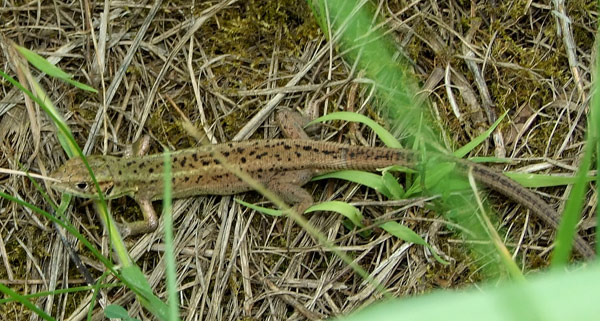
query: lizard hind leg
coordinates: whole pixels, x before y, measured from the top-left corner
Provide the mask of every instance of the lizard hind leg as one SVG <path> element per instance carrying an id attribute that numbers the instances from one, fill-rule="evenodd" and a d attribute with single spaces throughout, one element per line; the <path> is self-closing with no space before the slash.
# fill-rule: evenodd
<path id="1" fill-rule="evenodd" d="M 292 204 L 294 209 L 297 213 L 301 214 L 314 203 L 313 196 L 301 187 L 313 177 L 311 170 L 297 170 L 274 176 L 266 185 L 267 188 L 288 203 Z"/>
<path id="2" fill-rule="evenodd" d="M 297 139 L 308 140 L 310 139 L 307 133 L 305 132 L 304 127 L 309 121 L 308 119 L 303 116 L 299 113 L 288 109 L 284 109 L 279 111 L 276 116 L 276 120 L 281 131 L 284 137 L 291 139 Z"/>

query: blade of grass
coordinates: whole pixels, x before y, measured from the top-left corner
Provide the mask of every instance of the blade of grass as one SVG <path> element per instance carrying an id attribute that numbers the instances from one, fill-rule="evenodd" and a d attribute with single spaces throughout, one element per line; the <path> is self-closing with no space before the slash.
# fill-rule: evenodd
<path id="1" fill-rule="evenodd" d="M 563 218 L 558 228 L 556 245 L 554 250 L 551 264 L 553 268 L 560 268 L 568 263 L 569 255 L 573 246 L 573 241 L 581 214 L 583 204 L 587 190 L 587 174 L 591 166 L 594 152 L 598 160 L 600 153 L 600 149 L 598 149 L 600 142 L 598 130 L 600 130 L 600 66 L 600 56 L 598 39 L 600 35 L 600 25 L 599 25 L 596 33 L 595 50 L 596 55 L 595 59 L 593 86 L 587 130 L 583 156 L 579 165 L 578 171 L 575 177 L 575 182 L 568 197 L 563 214 Z M 597 241 L 596 249 L 600 250 L 600 246 Z M 598 186 L 598 177 L 596 180 L 596 186 Z M 600 165 L 600 161 L 597 160 L 597 164 Z M 596 219 L 600 222 L 600 216 Z"/>
<path id="2" fill-rule="evenodd" d="M 59 68 L 54 65 L 50 63 L 45 59 L 36 53 L 25 48 L 20 46 L 14 45 L 17 50 L 33 65 L 38 69 L 43 72 L 52 77 L 58 78 L 80 89 L 92 92 L 93 93 L 98 93 L 97 90 L 92 87 L 82 83 L 72 80 L 73 76 L 65 72 Z"/>
<path id="3" fill-rule="evenodd" d="M 78 238 L 86 248 L 92 252 L 97 259 L 101 260 L 104 265 L 109 269 L 110 269 L 116 274 L 118 274 L 116 270 L 114 270 L 114 265 L 109 260 L 102 256 L 100 252 L 71 225 L 65 223 L 54 216 L 39 208 L 31 204 L 21 200 L 6 193 L 0 192 L 0 196 L 12 202 L 14 202 L 22 206 L 26 207 L 39 214 L 42 215 L 48 219 L 66 229 L 70 233 Z"/>
<path id="4" fill-rule="evenodd" d="M 386 186 L 384 181 L 382 180 L 382 176 L 372 173 L 354 170 L 344 170 L 316 176 L 311 180 L 315 181 L 325 179 L 329 179 L 333 178 L 337 179 L 341 179 L 363 185 L 373 189 L 384 195 L 388 198 L 393 198 L 393 196 Z"/>
<path id="5" fill-rule="evenodd" d="M 492 133 L 500 123 L 504 119 L 508 112 L 508 110 L 498 118 L 488 129 L 465 145 L 453 152 L 453 155 L 459 158 L 463 158 L 476 147 L 485 141 Z"/>
<path id="6" fill-rule="evenodd" d="M 167 301 L 168 309 L 168 320 L 175 321 L 179 320 L 179 311 L 177 296 L 177 283 L 175 263 L 175 249 L 173 243 L 173 229 L 172 206 L 172 176 L 171 159 L 169 151 L 165 150 L 163 154 L 164 171 L 163 178 L 164 189 L 163 190 L 163 198 L 162 202 L 163 206 L 163 211 L 162 216 L 164 220 L 165 250 L 166 277 L 167 285 L 167 293 L 168 297 Z"/>
<path id="7" fill-rule="evenodd" d="M 589 321 L 596 321 L 600 312 L 600 307 L 597 303 L 597 299 L 600 295 L 600 266 L 596 264 L 588 268 L 569 272 L 561 271 L 540 275 L 527 282 L 510 283 L 499 285 L 495 283 L 475 287 L 461 291 L 447 291 L 437 290 L 425 295 L 388 301 L 365 308 L 352 315 L 336 319 L 342 321 L 366 321 L 370 320 L 385 321 L 401 320 L 424 321 L 432 320 L 477 321 L 537 320 L 552 321 L 566 320 Z"/>
<path id="8" fill-rule="evenodd" d="M 537 188 L 538 187 L 565 186 L 564 185 L 574 184 L 578 180 L 578 176 L 561 176 L 541 174 L 528 173 L 508 172 L 503 173 L 525 187 Z M 595 177 L 589 176 L 585 176 L 583 180 L 587 183 L 595 179 Z"/>
<path id="9" fill-rule="evenodd" d="M 597 30 L 595 40 L 595 51 L 596 55 L 594 60 L 595 64 L 593 71 L 593 82 L 592 89 L 594 93 L 591 100 L 590 119 L 589 123 L 591 135 L 593 139 L 596 158 L 596 177 L 595 184 L 596 190 L 600 184 L 600 159 L 600 50 L 600 18 L 597 19 Z M 596 206 L 596 231 L 595 235 L 598 236 L 600 229 L 600 207 Z M 596 243 L 596 254 L 600 253 L 600 243 L 597 238 Z M 600 8 L 600 0 L 597 3 L 597 8 Z"/>
<path id="10" fill-rule="evenodd" d="M 347 203 L 339 201 L 330 201 L 326 202 L 323 202 L 312 206 L 306 210 L 306 213 L 314 212 L 319 211 L 329 211 L 338 213 L 344 216 L 350 220 L 354 225 L 361 228 L 364 227 L 362 222 L 364 218 L 361 212 L 355 207 Z"/>
<path id="11" fill-rule="evenodd" d="M 387 146 L 393 148 L 402 148 L 402 146 L 396 138 L 388 131 L 383 127 L 373 120 L 363 115 L 351 112 L 336 112 L 320 117 L 310 122 L 306 125 L 307 127 L 317 123 L 332 120 L 342 120 L 354 122 L 358 122 L 366 125 L 372 130 L 376 133 L 380 140 Z"/>
<path id="12" fill-rule="evenodd" d="M 444 265 L 448 265 L 450 263 L 441 258 L 435 249 L 420 236 L 411 229 L 401 224 L 391 221 L 393 222 L 387 222 L 379 225 L 379 227 L 394 236 L 403 240 L 427 247 L 438 262 Z"/>
<path id="13" fill-rule="evenodd" d="M 49 321 L 53 321 L 56 320 L 41 309 L 36 306 L 35 304 L 31 303 L 28 299 L 16 292 L 11 289 L 0 283 L 0 292 L 1 292 L 19 302 L 42 318 Z"/>

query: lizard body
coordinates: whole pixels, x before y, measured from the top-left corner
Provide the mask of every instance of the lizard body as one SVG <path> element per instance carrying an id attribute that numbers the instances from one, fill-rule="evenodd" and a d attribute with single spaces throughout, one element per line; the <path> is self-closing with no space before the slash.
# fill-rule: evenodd
<path id="1" fill-rule="evenodd" d="M 250 186 L 223 166 L 214 153 L 219 153 L 228 164 L 248 174 L 288 202 L 296 204 L 296 209 L 301 213 L 313 203 L 312 195 L 300 187 L 317 174 L 343 169 L 372 170 L 393 165 L 398 165 L 415 169 L 421 158 L 415 151 L 382 147 L 368 147 L 328 142 L 307 140 L 305 132 L 300 133 L 292 126 L 285 123 L 279 125 L 289 139 L 262 140 L 224 143 L 171 152 L 173 199 L 200 195 L 230 195 L 253 190 Z M 87 157 L 88 161 L 106 198 L 110 199 L 126 196 L 134 197 L 142 210 L 144 220 L 126 224 L 122 232 L 125 236 L 149 232 L 156 229 L 158 221 L 151 202 L 163 198 L 163 154 L 144 155 L 143 147 L 137 157 L 120 157 L 97 155 Z M 463 174 L 470 170 L 477 182 L 500 193 L 525 206 L 546 223 L 556 228 L 561 218 L 554 209 L 534 193 L 502 174 L 488 167 L 465 160 L 443 156 L 457 164 L 456 168 Z M 97 194 L 86 167 L 80 158 L 72 158 L 51 175 L 56 180 L 51 187 L 80 197 L 97 198 Z M 594 256 L 593 248 L 577 233 L 575 240 L 575 249 L 586 258 Z"/>

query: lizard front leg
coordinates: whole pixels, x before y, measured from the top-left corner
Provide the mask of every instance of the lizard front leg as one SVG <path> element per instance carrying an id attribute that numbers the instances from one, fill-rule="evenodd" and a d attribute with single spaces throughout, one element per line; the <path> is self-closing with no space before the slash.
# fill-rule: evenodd
<path id="1" fill-rule="evenodd" d="M 266 185 L 267 188 L 288 203 L 294 204 L 293 208 L 296 212 L 301 214 L 313 204 L 314 202 L 312 195 L 305 190 L 301 186 L 307 183 L 313 176 L 312 171 L 308 170 L 298 170 L 296 171 L 292 171 L 279 174 L 272 178 Z"/>
<path id="2" fill-rule="evenodd" d="M 141 196 L 137 196 L 133 199 L 135 199 L 139 206 L 142 212 L 143 220 L 136 221 L 130 222 L 124 222 L 119 224 L 119 228 L 123 237 L 131 236 L 141 234 L 149 233 L 155 231 L 158 226 L 158 217 L 153 207 L 152 202 L 149 198 Z"/>
<path id="3" fill-rule="evenodd" d="M 138 204 L 143 216 L 143 220 L 128 222 L 123 222 L 118 225 L 123 238 L 124 237 L 153 232 L 158 227 L 158 218 L 156 213 L 149 198 L 139 195 L 135 195 L 134 199 Z M 129 157 L 142 156 L 146 155 L 150 147 L 150 135 L 143 135 L 142 137 L 126 148 L 125 157 Z"/>

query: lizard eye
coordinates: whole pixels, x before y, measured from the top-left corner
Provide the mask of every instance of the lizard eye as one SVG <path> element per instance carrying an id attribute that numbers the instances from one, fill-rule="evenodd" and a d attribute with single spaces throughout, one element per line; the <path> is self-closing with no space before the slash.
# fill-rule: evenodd
<path id="1" fill-rule="evenodd" d="M 81 190 L 85 190 L 87 188 L 88 184 L 85 182 L 78 182 L 76 185 L 77 188 Z"/>

